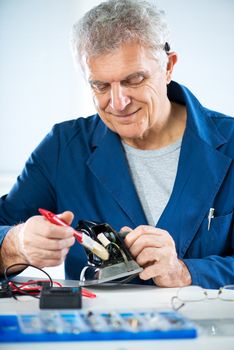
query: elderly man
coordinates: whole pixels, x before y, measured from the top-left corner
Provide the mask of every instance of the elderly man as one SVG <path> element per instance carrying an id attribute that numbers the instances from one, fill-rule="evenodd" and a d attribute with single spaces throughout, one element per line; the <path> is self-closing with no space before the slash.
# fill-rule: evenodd
<path id="1" fill-rule="evenodd" d="M 233 215 L 234 197 L 231 192 L 234 187 L 234 122 L 232 118 L 204 108 L 187 88 L 172 81 L 173 68 L 177 60 L 177 54 L 171 51 L 167 26 L 162 13 L 146 1 L 110 0 L 90 10 L 73 28 L 72 45 L 75 59 L 79 62 L 92 91 L 97 115 L 57 124 L 34 151 L 10 193 L 2 198 L 0 203 L 1 265 L 2 270 L 13 263 L 30 263 L 40 267 L 59 265 L 65 258 L 66 278 L 79 280 L 80 272 L 86 262 L 86 256 L 82 246 L 75 244 L 71 229 L 54 225 L 38 215 L 38 208 L 43 207 L 60 214 L 62 219 L 75 226 L 80 219 L 109 223 L 114 229 L 130 231 L 124 241 L 134 258 L 143 269 L 139 276 L 139 283 L 154 283 L 158 286 L 169 287 L 197 284 L 211 289 L 234 282 L 234 246 Z"/>

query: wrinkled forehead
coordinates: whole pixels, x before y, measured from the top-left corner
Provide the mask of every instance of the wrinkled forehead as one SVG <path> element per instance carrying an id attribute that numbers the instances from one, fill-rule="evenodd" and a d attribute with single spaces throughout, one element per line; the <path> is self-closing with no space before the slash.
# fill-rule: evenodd
<path id="1" fill-rule="evenodd" d="M 89 57 L 83 57 L 82 66 L 85 76 L 86 80 L 114 81 L 118 81 L 123 79 L 130 74 L 140 71 L 149 71 L 158 67 L 158 60 L 152 55 L 152 50 L 135 43 L 131 44 L 123 45 L 114 51 L 109 53 L 106 53 L 101 55 Z"/>

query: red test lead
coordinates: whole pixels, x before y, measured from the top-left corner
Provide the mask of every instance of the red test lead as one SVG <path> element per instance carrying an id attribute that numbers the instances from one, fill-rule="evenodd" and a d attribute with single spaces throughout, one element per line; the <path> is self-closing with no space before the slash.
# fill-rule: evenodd
<path id="1" fill-rule="evenodd" d="M 103 246 L 81 231 L 79 231 L 73 230 L 73 234 L 77 241 L 81 244 L 86 248 L 99 257 L 103 260 L 108 260 L 109 256 L 108 252 Z M 37 209 L 39 210 L 40 214 L 46 218 L 46 219 L 52 223 L 57 225 L 66 227 L 70 227 L 68 224 L 53 213 L 47 210 L 41 208 Z"/>

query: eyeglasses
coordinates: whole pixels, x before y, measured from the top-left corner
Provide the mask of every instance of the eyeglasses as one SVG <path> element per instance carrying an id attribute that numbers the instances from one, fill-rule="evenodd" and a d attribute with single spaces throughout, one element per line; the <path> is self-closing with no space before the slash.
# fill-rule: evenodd
<path id="1" fill-rule="evenodd" d="M 172 297 L 171 304 L 172 304 L 172 308 L 177 311 L 178 310 L 184 306 L 186 302 L 191 302 L 202 301 L 206 299 L 220 299 L 226 301 L 234 301 L 234 285 L 227 285 L 223 287 L 222 287 L 218 290 L 208 294 L 207 290 L 206 290 L 199 286 L 191 286 L 183 287 L 179 289 L 176 296 Z"/>

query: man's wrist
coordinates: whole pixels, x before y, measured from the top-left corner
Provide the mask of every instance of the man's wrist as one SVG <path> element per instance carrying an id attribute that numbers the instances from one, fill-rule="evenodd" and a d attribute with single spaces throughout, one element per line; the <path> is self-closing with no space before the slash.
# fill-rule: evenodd
<path id="1" fill-rule="evenodd" d="M 14 264 L 19 263 L 28 263 L 22 251 L 21 253 L 19 236 L 24 224 L 20 224 L 11 228 L 8 232 L 3 240 L 1 247 L 0 254 L 0 269 L 1 275 L 7 267 Z M 19 266 L 16 270 L 12 270 L 12 272 L 21 271 L 20 267 Z"/>
<path id="2" fill-rule="evenodd" d="M 174 265 L 175 269 L 167 274 L 166 275 L 160 276 L 153 278 L 155 284 L 160 287 L 181 287 L 191 285 L 192 281 L 191 275 L 185 263 L 181 260 L 177 259 L 177 264 Z"/>
<path id="3" fill-rule="evenodd" d="M 192 280 L 191 275 L 186 265 L 182 260 L 178 260 L 178 261 L 181 266 L 181 278 L 180 278 L 182 285 L 179 286 L 187 286 L 192 284 Z"/>

